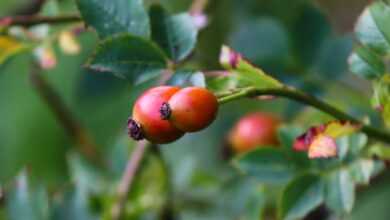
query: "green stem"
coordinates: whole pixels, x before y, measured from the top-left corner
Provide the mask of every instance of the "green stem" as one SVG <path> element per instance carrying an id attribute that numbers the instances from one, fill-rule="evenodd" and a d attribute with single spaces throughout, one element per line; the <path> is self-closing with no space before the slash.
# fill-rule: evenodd
<path id="1" fill-rule="evenodd" d="M 327 103 L 320 100 L 313 96 L 307 94 L 299 90 L 287 87 L 280 88 L 266 89 L 260 89 L 251 87 L 247 87 L 240 90 L 229 95 L 224 96 L 218 100 L 220 104 L 227 103 L 237 99 L 248 97 L 254 97 L 264 95 L 269 95 L 288 98 L 293 100 L 304 104 L 309 105 L 330 115 L 340 120 L 345 120 L 362 125 L 362 132 L 368 135 L 368 136 L 384 142 L 390 144 L 390 134 L 379 129 L 366 125 L 357 119 L 350 115 L 338 109 Z"/>

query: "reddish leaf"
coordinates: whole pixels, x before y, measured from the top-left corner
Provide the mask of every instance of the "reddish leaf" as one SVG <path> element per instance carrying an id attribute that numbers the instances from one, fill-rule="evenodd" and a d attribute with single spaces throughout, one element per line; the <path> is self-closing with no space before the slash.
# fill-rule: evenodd
<path id="1" fill-rule="evenodd" d="M 326 158 L 333 157 L 337 156 L 337 146 L 334 138 L 321 134 L 317 136 L 316 136 L 312 142 L 308 150 L 308 154 L 309 158 Z"/>
<path id="2" fill-rule="evenodd" d="M 328 123 L 312 127 L 307 130 L 307 132 L 297 137 L 293 145 L 293 149 L 297 151 L 308 151 L 309 158 L 324 158 L 333 157 L 337 155 L 337 147 L 335 139 L 339 137 L 351 134 L 357 131 L 361 126 L 357 124 L 352 123 L 348 121 L 333 121 Z"/>

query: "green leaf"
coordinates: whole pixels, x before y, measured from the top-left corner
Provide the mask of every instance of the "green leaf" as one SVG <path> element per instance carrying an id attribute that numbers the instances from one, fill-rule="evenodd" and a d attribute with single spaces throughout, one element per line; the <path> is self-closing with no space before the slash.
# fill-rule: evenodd
<path id="1" fill-rule="evenodd" d="M 153 152 L 149 152 L 145 156 L 141 163 L 133 182 L 132 186 L 126 201 L 127 204 L 124 209 L 124 215 L 123 219 L 144 219 L 144 215 L 152 219 L 159 219 L 151 217 L 160 213 L 161 209 L 165 203 L 167 198 L 167 173 L 166 173 L 164 161 Z M 110 177 L 114 176 L 113 180 L 117 185 L 122 177 L 126 165 L 130 156 L 134 151 L 135 147 L 135 142 L 129 139 L 127 135 L 124 134 L 119 136 L 110 153 L 109 154 L 109 164 L 112 174 Z M 112 207 L 117 199 L 116 191 L 111 191 L 110 197 L 106 199 L 103 214 L 101 219 L 112 219 L 111 216 Z"/>
<path id="2" fill-rule="evenodd" d="M 142 0 L 114 0 L 116 1 L 108 0 L 76 0 L 77 4 L 81 14 L 86 23 L 96 29 L 100 37 L 105 38 L 111 35 L 119 33 L 129 33 L 135 35 L 146 37 L 150 35 L 148 16 L 144 8 Z"/>
<path id="3" fill-rule="evenodd" d="M 303 4 L 298 11 L 297 16 L 292 19 L 293 24 L 292 29 L 289 34 L 292 35 L 290 39 L 295 59 L 298 58 L 301 65 L 309 66 L 313 64 L 319 56 L 323 50 L 323 46 L 327 38 L 331 34 L 331 30 L 330 21 L 331 17 L 329 17 L 324 14 L 325 10 L 321 10 L 322 8 L 317 7 L 312 4 Z M 320 2 L 317 0 L 316 4 Z"/>
<path id="4" fill-rule="evenodd" d="M 127 200 L 125 206 L 124 215 L 124 219 L 144 219 L 143 216 L 156 216 L 161 213 L 162 209 L 166 203 L 167 195 L 167 174 L 163 164 L 164 162 L 157 156 L 153 154 L 149 154 L 144 160 L 141 165 L 132 186 Z M 102 219 L 110 219 L 112 206 L 107 206 L 104 215 L 106 218 Z M 153 219 L 158 219 L 156 218 L 150 218 Z"/>
<path id="5" fill-rule="evenodd" d="M 382 161 L 378 161 L 371 159 L 367 159 L 363 158 L 353 163 L 349 168 L 350 173 L 354 181 L 358 184 L 365 184 L 367 185 L 372 177 L 380 172 L 384 167 L 384 165 Z"/>
<path id="6" fill-rule="evenodd" d="M 362 149 L 366 146 L 367 140 L 367 136 L 364 134 L 358 133 L 347 136 L 342 137 L 336 139 L 336 142 L 338 150 L 337 155 L 340 161 L 349 160 L 347 159 L 359 157 Z"/>
<path id="7" fill-rule="evenodd" d="M 300 136 L 304 131 L 301 127 L 289 126 L 282 126 L 284 127 L 280 127 L 278 131 L 278 136 L 282 146 L 287 150 L 289 149 L 291 150 L 293 146 L 294 140 L 295 142 L 296 137 Z"/>
<path id="8" fill-rule="evenodd" d="M 281 199 L 278 210 L 280 219 L 298 219 L 302 218 L 322 203 L 324 199 L 324 185 L 325 185 L 319 176 L 312 174 L 305 174 L 307 175 L 300 176 L 292 180 L 286 187 L 283 191 Z"/>
<path id="9" fill-rule="evenodd" d="M 47 0 L 49 1 L 45 1 L 41 8 L 40 13 L 41 15 L 48 16 L 54 16 L 58 15 L 59 11 L 59 7 L 58 2 L 57 0 Z"/>
<path id="10" fill-rule="evenodd" d="M 373 93 L 373 97 L 371 98 L 371 102 L 374 108 L 382 112 L 382 116 L 385 123 L 389 128 L 390 126 L 390 73 L 389 75 L 388 73 L 383 75 L 383 77 L 373 82 L 373 88 L 374 92 Z"/>
<path id="11" fill-rule="evenodd" d="M 348 153 L 349 155 L 357 157 L 361 155 L 361 151 L 366 147 L 368 139 L 366 134 L 361 133 L 357 133 L 350 135 L 347 137 L 349 146 L 348 149 Z"/>
<path id="12" fill-rule="evenodd" d="M 316 72 L 324 76 L 324 77 L 334 79 L 343 76 L 343 74 L 347 72 L 348 68 L 347 62 L 345 62 L 350 54 L 353 47 L 353 40 L 351 36 L 346 35 L 344 36 L 330 36 L 326 38 L 322 44 L 318 55 L 316 58 L 312 71 Z M 334 55 L 337 54 L 337 56 Z"/>
<path id="13" fill-rule="evenodd" d="M 259 19 L 255 19 L 251 18 L 243 21 L 233 30 L 229 40 L 231 46 L 242 53 L 249 59 L 257 64 L 268 64 L 272 62 L 276 62 L 279 64 L 288 58 L 289 52 L 289 43 L 288 34 L 283 25 L 276 19 L 269 17 L 263 17 Z M 255 42 L 268 42 L 266 43 L 253 43 Z"/>
<path id="14" fill-rule="evenodd" d="M 99 193 L 105 190 L 108 185 L 104 175 L 95 167 L 86 161 L 79 155 L 75 153 L 69 154 L 68 160 L 71 177 L 76 186 L 77 189 L 87 192 Z"/>
<path id="15" fill-rule="evenodd" d="M 53 206 L 52 210 L 53 214 L 51 219 L 60 220 L 96 220 L 101 219 L 98 215 L 91 210 L 91 198 L 89 194 L 85 190 L 76 187 L 76 188 L 71 190 L 67 190 L 56 195 L 62 199 L 56 199 L 52 202 Z"/>
<path id="16" fill-rule="evenodd" d="M 88 61 L 87 66 L 94 70 L 104 72 L 110 72 L 119 77 L 134 82 L 137 80 L 150 78 L 155 76 L 160 73 L 160 71 L 166 67 L 166 60 L 164 55 L 161 50 L 149 41 L 135 36 L 125 35 L 119 35 L 112 38 L 108 38 L 101 43 L 97 49 L 93 57 Z"/>
<path id="17" fill-rule="evenodd" d="M 355 31 L 357 37 L 362 44 L 368 47 L 381 54 L 385 54 L 390 52 L 390 28 L 388 22 L 390 19 L 390 7 L 383 2 L 379 1 L 375 2 L 366 8 L 360 17 L 356 25 Z"/>
<path id="18" fill-rule="evenodd" d="M 34 185 L 30 182 L 26 171 L 24 171 L 17 177 L 15 187 L 7 193 L 6 203 L 8 215 L 10 220 L 18 220 L 22 219 L 37 220 L 44 220 L 49 219 L 49 203 L 48 196 L 46 191 L 42 185 Z"/>
<path id="19" fill-rule="evenodd" d="M 251 194 L 247 200 L 247 202 L 245 206 L 245 212 L 243 217 L 241 218 L 244 220 L 259 220 L 263 214 L 266 203 L 266 193 L 264 187 L 260 186 L 254 187 L 253 188 Z"/>
<path id="20" fill-rule="evenodd" d="M 208 89 L 209 89 L 216 93 L 223 93 L 227 91 L 235 89 L 239 87 L 240 83 L 237 75 L 229 75 L 227 76 L 212 77 L 208 77 L 206 78 L 207 82 L 207 85 Z"/>
<path id="21" fill-rule="evenodd" d="M 281 145 L 288 154 L 289 159 L 291 159 L 294 164 L 295 165 L 301 168 L 306 169 L 310 167 L 310 160 L 308 157 L 306 152 L 301 152 L 294 150 L 293 149 L 293 144 L 296 138 L 301 135 L 304 131 L 301 127 L 291 126 L 284 126 L 279 128 L 278 133 L 279 140 L 281 144 Z"/>
<path id="22" fill-rule="evenodd" d="M 374 144 L 376 145 L 370 146 L 368 149 L 368 153 L 370 157 L 374 156 L 384 160 L 390 160 L 390 148 L 388 146 L 379 144 Z"/>
<path id="23" fill-rule="evenodd" d="M 206 81 L 205 77 L 203 73 L 198 71 L 199 72 L 188 70 L 178 70 L 178 71 L 174 73 L 170 79 L 168 80 L 167 85 L 171 85 L 184 87 L 193 86 L 202 87 L 206 87 Z"/>
<path id="24" fill-rule="evenodd" d="M 198 31 L 196 27 L 193 22 L 193 18 L 189 14 L 185 13 L 179 14 L 174 16 L 170 16 L 166 13 L 162 7 L 158 5 L 151 6 L 150 13 L 149 11 L 152 33 L 152 38 L 164 51 L 168 56 L 175 61 L 179 61 L 182 60 L 188 56 L 195 46 Z"/>
<path id="25" fill-rule="evenodd" d="M 239 78 L 241 83 L 245 84 L 245 86 L 250 85 L 261 89 L 266 88 L 278 88 L 283 87 L 282 83 L 272 77 L 268 75 L 263 71 L 261 69 L 254 66 L 243 58 L 242 55 L 233 50 L 227 46 L 223 46 L 221 51 L 220 58 L 220 62 L 222 66 L 231 72 L 231 74 L 236 74 Z"/>
<path id="26" fill-rule="evenodd" d="M 262 182 L 273 183 L 279 183 L 287 181 L 292 176 L 294 171 L 289 162 L 289 161 L 281 150 L 273 148 L 266 148 L 262 147 L 237 157 L 233 161 L 233 165 L 245 174 L 253 176 L 258 180 Z"/>
<path id="27" fill-rule="evenodd" d="M 375 53 L 364 47 L 359 47 L 355 49 L 355 50 L 350 56 L 348 60 L 350 69 L 350 71 L 364 78 L 371 79 L 377 78 L 383 75 L 385 71 L 385 66 L 383 60 L 377 55 Z"/>
<path id="28" fill-rule="evenodd" d="M 347 169 L 342 169 L 331 173 L 328 177 L 326 187 L 326 195 L 325 202 L 327 206 L 338 213 L 349 213 L 352 209 L 355 199 L 355 183 L 351 175 Z"/>
<path id="29" fill-rule="evenodd" d="M 134 150 L 134 145 L 135 142 L 131 140 L 125 132 L 117 137 L 115 141 L 112 145 L 112 146 L 107 153 L 106 160 L 107 158 L 108 164 L 108 168 L 112 176 L 114 176 L 118 179 L 122 177 L 123 173 L 123 171 L 125 168 L 130 155 L 132 150 Z"/>

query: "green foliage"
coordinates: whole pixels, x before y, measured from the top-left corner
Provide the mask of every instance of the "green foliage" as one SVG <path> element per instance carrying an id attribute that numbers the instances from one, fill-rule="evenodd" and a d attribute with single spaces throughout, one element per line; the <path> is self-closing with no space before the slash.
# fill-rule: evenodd
<path id="1" fill-rule="evenodd" d="M 372 79 L 377 78 L 384 74 L 385 70 L 385 66 L 383 62 L 380 57 L 368 49 L 364 47 L 359 47 L 355 49 L 355 50 L 350 56 L 348 61 L 349 61 L 350 68 L 351 72 L 352 72 L 364 78 Z"/>
<path id="2" fill-rule="evenodd" d="M 257 64 L 265 64 L 279 61 L 283 61 L 287 59 L 289 53 L 288 42 L 288 37 L 285 29 L 279 22 L 272 18 L 252 19 L 254 18 L 242 22 L 240 26 L 233 32 L 230 38 L 230 43 L 233 48 L 242 53 L 246 57 Z M 269 42 L 267 43 L 259 43 L 261 42 Z M 253 42 L 259 42 L 254 44 Z"/>
<path id="3" fill-rule="evenodd" d="M 308 158 L 306 153 L 304 152 L 298 152 L 294 150 L 293 149 L 293 145 L 295 138 L 302 134 L 304 132 L 302 128 L 294 126 L 284 126 L 280 128 L 279 127 L 278 135 L 280 142 L 284 152 L 287 154 L 290 163 L 294 164 L 298 169 L 302 169 L 306 170 L 307 168 L 311 166 L 311 162 Z"/>
<path id="4" fill-rule="evenodd" d="M 167 188 L 168 190 L 167 174 L 161 159 L 154 155 L 149 155 L 146 159 L 142 165 L 142 172 L 137 175 L 134 184 L 134 188 L 130 193 L 128 197 L 127 203 L 129 208 L 125 209 L 125 214 L 127 218 L 133 219 L 138 219 L 147 213 L 157 215 L 163 211 L 164 205 L 167 200 Z"/>
<path id="5" fill-rule="evenodd" d="M 160 6 L 151 6 L 150 13 L 150 19 L 152 30 L 152 39 L 162 48 L 169 58 L 176 62 L 180 61 L 187 57 L 192 50 L 195 46 L 197 34 L 197 29 L 193 22 L 193 18 L 189 14 L 185 13 L 180 14 L 172 16 L 169 16 L 165 10 Z"/>
<path id="6" fill-rule="evenodd" d="M 127 33 L 140 36 L 149 36 L 150 33 L 148 16 L 143 6 L 143 0 L 118 0 L 114 1 L 108 0 L 76 0 L 77 4 L 83 18 L 89 25 L 96 29 L 100 37 L 104 38 L 109 37 L 114 34 L 123 33 Z"/>
<path id="7" fill-rule="evenodd" d="M 383 2 L 380 1 L 372 3 L 369 7 L 367 7 L 360 17 L 356 25 L 356 35 L 360 42 L 375 51 L 380 54 L 385 54 L 390 52 L 390 31 L 389 27 L 387 23 L 390 17 L 390 9 L 388 5 Z"/>
<path id="8" fill-rule="evenodd" d="M 290 182 L 283 191 L 283 193 L 279 205 L 278 209 L 279 217 L 282 219 L 297 219 L 302 218 L 312 210 L 318 206 L 323 202 L 324 198 L 324 183 L 319 176 L 312 174 L 305 174 L 307 175 L 300 176 Z"/>
<path id="9" fill-rule="evenodd" d="M 351 165 L 349 169 L 352 177 L 357 184 L 363 184 L 368 185 L 370 181 L 370 179 L 381 171 L 384 167 L 383 163 L 380 161 L 363 158 L 364 159 L 360 159 Z"/>
<path id="10" fill-rule="evenodd" d="M 290 178 L 293 174 L 294 170 L 284 153 L 280 150 L 272 148 L 267 148 L 263 147 L 255 150 L 238 157 L 235 159 L 234 164 L 237 168 L 245 174 L 253 176 L 261 182 L 276 183 L 284 182 Z"/>
<path id="11" fill-rule="evenodd" d="M 324 41 L 321 47 L 314 67 L 313 67 L 315 71 L 324 76 L 333 79 L 333 78 L 342 77 L 347 71 L 348 66 L 345 60 L 347 59 L 351 51 L 352 47 L 352 39 L 348 36 L 328 36 Z M 334 54 L 338 54 L 339 57 L 334 56 Z"/>
<path id="12" fill-rule="evenodd" d="M 177 70 L 167 82 L 168 83 L 165 84 L 185 87 L 186 86 L 191 86 L 206 87 L 206 80 L 204 74 L 201 72 L 192 71 L 188 70 Z"/>
<path id="13" fill-rule="evenodd" d="M 338 171 L 330 174 L 327 181 L 325 201 L 326 205 L 333 210 L 339 212 L 337 213 L 349 212 L 351 211 L 355 200 L 355 183 L 353 179 L 348 170 L 342 169 Z"/>
<path id="14" fill-rule="evenodd" d="M 105 40 L 101 42 L 94 55 L 87 63 L 88 67 L 99 72 L 110 72 L 121 78 L 126 79 L 133 83 L 139 80 L 144 80 L 157 75 L 165 68 L 166 62 L 166 58 L 160 49 L 153 44 L 153 42 L 137 37 L 129 35 L 119 35 Z"/>
<path id="15" fill-rule="evenodd" d="M 264 197 L 265 191 L 264 187 L 259 186 L 255 187 L 253 191 L 254 191 L 249 197 L 247 200 L 246 209 L 245 208 L 245 213 L 242 219 L 247 220 L 257 220 L 264 215 L 264 211 L 265 205 L 266 202 Z"/>
<path id="16" fill-rule="evenodd" d="M 390 7 L 387 3 L 380 1 L 373 3 L 366 8 L 360 17 L 356 25 L 355 32 L 356 36 L 363 47 L 358 47 L 351 55 L 349 61 L 351 71 L 365 78 L 373 80 L 374 93 L 372 100 L 373 107 L 382 112 L 383 121 L 389 126 L 390 120 L 390 107 L 388 99 L 387 87 L 388 81 L 387 70 L 385 65 L 388 61 L 388 56 L 390 53 L 390 29 L 388 25 L 388 22 L 390 18 Z"/>
<path id="17" fill-rule="evenodd" d="M 24 219 L 41 220 L 49 219 L 49 200 L 48 195 L 44 186 L 31 183 L 31 181 L 26 171 L 24 171 L 16 177 L 15 182 L 15 186 L 7 194 L 7 209 L 10 220 Z"/>
<path id="18" fill-rule="evenodd" d="M 227 46 L 223 46 L 221 50 L 220 58 L 220 62 L 222 66 L 233 74 L 236 74 L 240 84 L 239 83 L 238 87 L 243 87 L 244 85 L 248 86 L 248 85 L 259 88 L 279 88 L 283 86 L 283 84 L 274 78 L 265 73 L 264 71 L 257 67 L 256 67 L 247 61 L 238 53 Z"/>
<path id="19" fill-rule="evenodd" d="M 374 108 L 379 109 L 377 110 L 382 111 L 382 115 L 383 119 L 387 126 L 390 126 L 390 74 L 386 73 L 382 77 L 378 79 L 373 82 L 373 96 L 371 100 L 371 102 Z"/>

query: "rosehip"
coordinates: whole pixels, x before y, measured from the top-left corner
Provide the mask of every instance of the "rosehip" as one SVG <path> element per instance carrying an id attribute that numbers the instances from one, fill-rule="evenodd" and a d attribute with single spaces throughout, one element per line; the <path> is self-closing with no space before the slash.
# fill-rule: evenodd
<path id="1" fill-rule="evenodd" d="M 176 127 L 181 130 L 187 132 L 193 132 L 201 130 L 205 128 L 211 124 L 214 120 L 216 116 L 218 109 L 218 102 L 216 96 L 212 93 L 206 89 L 199 87 L 189 87 L 182 89 L 176 93 L 170 98 L 168 102 L 163 104 L 160 111 L 162 118 L 167 119 Z"/>
<path id="2" fill-rule="evenodd" d="M 240 119 L 236 125 L 234 126 L 229 135 L 229 141 L 233 149 L 238 153 L 242 153 L 255 148 L 256 147 L 266 146 L 270 146 L 278 144 L 277 135 L 277 129 L 280 124 L 280 120 L 274 116 L 270 114 L 257 112 L 255 113 L 249 114 Z"/>
<path id="3" fill-rule="evenodd" d="M 174 94 L 181 89 L 179 87 L 165 86 L 158 87 L 152 88 L 143 93 L 142 96 L 137 99 L 133 108 L 133 112 L 132 119 L 129 119 L 128 124 L 129 134 L 133 139 L 138 140 L 145 138 L 151 142 L 160 144 L 167 143 L 174 141 L 183 136 L 184 132 L 180 130 L 175 127 L 168 121 L 162 119 L 160 115 L 160 109 L 161 105 L 169 100 L 173 94 Z"/>

